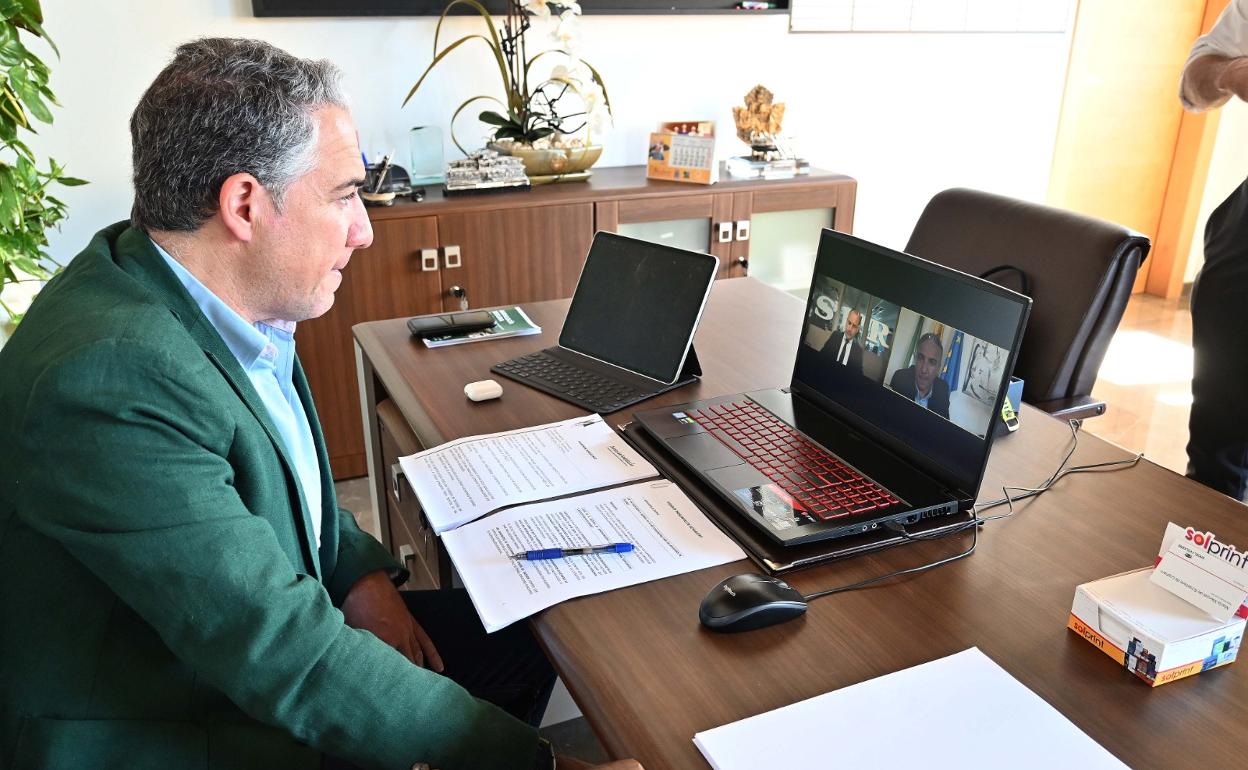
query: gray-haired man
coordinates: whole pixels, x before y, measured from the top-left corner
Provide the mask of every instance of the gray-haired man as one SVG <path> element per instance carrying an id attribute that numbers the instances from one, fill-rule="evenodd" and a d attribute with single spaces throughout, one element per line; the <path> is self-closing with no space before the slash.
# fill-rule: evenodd
<path id="1" fill-rule="evenodd" d="M 364 175 L 353 125 L 331 64 L 302 60 L 258 41 L 210 39 L 185 44 L 144 94 L 132 118 L 135 193 L 132 220 L 108 227 L 44 290 L 0 356 L 0 700 L 0 767 L 211 767 L 316 768 L 329 755 L 363 767 L 405 768 L 422 761 L 441 769 L 551 767 L 554 759 L 533 728 L 544 707 L 554 675 L 524 626 L 486 638 L 461 592 L 401 597 L 392 584 L 404 571 L 335 501 L 320 429 L 293 346 L 294 323 L 327 312 L 353 250 L 370 245 L 372 229 L 356 193 Z"/>

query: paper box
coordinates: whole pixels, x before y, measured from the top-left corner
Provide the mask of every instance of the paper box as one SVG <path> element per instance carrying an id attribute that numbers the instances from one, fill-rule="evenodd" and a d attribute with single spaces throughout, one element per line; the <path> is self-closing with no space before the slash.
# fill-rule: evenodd
<path id="1" fill-rule="evenodd" d="M 1151 567 L 1116 575 L 1078 586 L 1067 626 L 1151 685 L 1156 686 L 1233 662 L 1236 658 L 1245 626 L 1244 618 L 1236 617 L 1222 624 L 1206 613 L 1150 581 Z"/>

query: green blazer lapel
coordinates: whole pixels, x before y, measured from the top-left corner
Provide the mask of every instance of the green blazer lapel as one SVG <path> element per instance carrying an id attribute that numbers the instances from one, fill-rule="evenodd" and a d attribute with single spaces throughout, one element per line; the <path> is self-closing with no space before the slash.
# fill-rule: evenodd
<path id="1" fill-rule="evenodd" d="M 132 273 L 162 299 L 225 378 L 262 427 L 281 461 L 292 506 L 299 514 L 303 556 L 314 576 L 320 581 L 322 574 L 311 519 L 299 487 L 293 463 L 262 401 L 239 362 L 154 247 L 146 234 L 129 227 L 117 239 L 117 252 L 124 260 L 122 268 Z M 318 426 L 313 427 L 319 455 L 322 442 Z M 304 398 L 304 391 L 300 391 L 300 399 Z M 323 494 L 322 499 L 334 499 Z M 325 475 L 322 471 L 323 488 Z"/>

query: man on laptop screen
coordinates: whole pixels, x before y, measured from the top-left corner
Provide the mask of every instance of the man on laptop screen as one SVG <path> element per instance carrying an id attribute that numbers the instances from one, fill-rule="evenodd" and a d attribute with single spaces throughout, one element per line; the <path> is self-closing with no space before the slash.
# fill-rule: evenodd
<path id="1" fill-rule="evenodd" d="M 889 380 L 890 389 L 913 400 L 916 404 L 949 419 L 949 386 L 947 382 L 937 378 L 942 366 L 944 357 L 944 348 L 939 336 L 930 332 L 921 337 L 913 355 L 913 364 L 908 368 L 896 371 Z"/>

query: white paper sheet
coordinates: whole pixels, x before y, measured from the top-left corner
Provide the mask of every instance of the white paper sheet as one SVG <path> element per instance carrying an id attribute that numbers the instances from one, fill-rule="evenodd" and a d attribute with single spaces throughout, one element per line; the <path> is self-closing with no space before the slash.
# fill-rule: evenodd
<path id="1" fill-rule="evenodd" d="M 657 476 L 657 471 L 597 414 L 518 430 L 459 439 L 401 459 L 401 467 L 434 531 L 439 534 L 500 508 Z"/>
<path id="2" fill-rule="evenodd" d="M 1049 770 L 1053 768 L 1118 769 L 1127 767 L 975 647 L 947 657 L 867 681 L 750 718 L 697 734 L 693 740 L 715 770 L 862 768 L 881 770 L 996 768 Z"/>
<path id="3" fill-rule="evenodd" d="M 517 507 L 447 532 L 442 539 L 487 631 L 493 632 L 549 606 L 567 600 L 746 558 L 739 546 L 715 527 L 675 484 L 661 479 L 575 497 Z M 626 541 L 636 546 L 631 553 L 582 556 L 530 562 L 510 559 L 513 553 L 542 548 L 599 545 Z"/>

